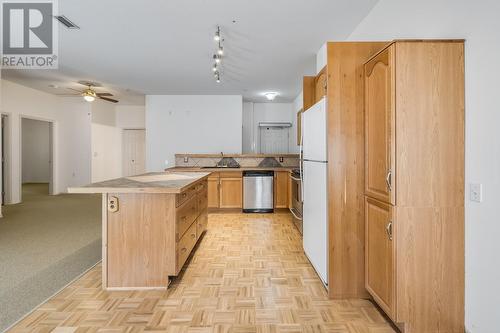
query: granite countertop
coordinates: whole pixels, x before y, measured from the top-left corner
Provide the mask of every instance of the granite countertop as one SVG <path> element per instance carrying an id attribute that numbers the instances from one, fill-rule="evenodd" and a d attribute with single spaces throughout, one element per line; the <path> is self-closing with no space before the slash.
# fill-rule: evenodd
<path id="1" fill-rule="evenodd" d="M 176 167 L 169 168 L 164 171 L 171 172 L 211 172 L 237 172 L 257 170 L 260 171 L 290 171 L 299 167 L 251 167 L 229 168 L 221 168 L 213 167 L 215 168 L 205 167 L 184 167 L 178 166 Z"/>
<path id="2" fill-rule="evenodd" d="M 176 170 L 170 170 L 167 172 L 156 172 L 133 176 L 120 178 L 89 184 L 84 186 L 67 188 L 69 193 L 168 193 L 176 194 L 180 193 L 192 185 L 208 177 L 211 172 L 200 172 L 200 170 L 193 170 L 199 172 L 179 172 Z"/>

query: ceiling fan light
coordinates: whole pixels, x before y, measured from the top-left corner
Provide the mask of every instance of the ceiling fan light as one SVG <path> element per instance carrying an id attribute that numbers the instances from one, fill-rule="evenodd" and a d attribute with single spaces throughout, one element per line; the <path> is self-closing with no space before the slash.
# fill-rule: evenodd
<path id="1" fill-rule="evenodd" d="M 96 98 L 97 96 L 95 92 L 95 91 L 90 88 L 86 90 L 82 93 L 82 95 L 85 101 L 89 102 L 93 102 Z"/>
<path id="2" fill-rule="evenodd" d="M 85 95 L 82 97 L 86 100 L 85 101 L 89 102 L 93 102 L 95 99 L 95 97 L 90 95 Z"/>

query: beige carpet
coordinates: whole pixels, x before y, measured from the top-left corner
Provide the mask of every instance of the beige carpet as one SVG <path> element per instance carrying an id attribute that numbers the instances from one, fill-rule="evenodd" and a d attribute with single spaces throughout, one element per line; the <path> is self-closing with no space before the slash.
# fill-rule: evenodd
<path id="1" fill-rule="evenodd" d="M 3 217 L 0 221 L 0 332 L 6 328 L 100 260 L 101 252 L 101 200 L 99 195 L 83 195 L 69 194 L 48 196 L 48 184 L 24 184 L 23 189 L 23 203 L 3 207 Z"/>

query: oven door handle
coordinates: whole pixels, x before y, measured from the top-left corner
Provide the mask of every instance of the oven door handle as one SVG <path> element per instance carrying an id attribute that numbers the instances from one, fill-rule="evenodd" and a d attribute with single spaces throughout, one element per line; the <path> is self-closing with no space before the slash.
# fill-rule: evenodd
<path id="1" fill-rule="evenodd" d="M 289 208 L 290 211 L 294 217 L 298 220 L 302 221 L 302 218 L 297 215 L 294 211 L 294 208 Z"/>

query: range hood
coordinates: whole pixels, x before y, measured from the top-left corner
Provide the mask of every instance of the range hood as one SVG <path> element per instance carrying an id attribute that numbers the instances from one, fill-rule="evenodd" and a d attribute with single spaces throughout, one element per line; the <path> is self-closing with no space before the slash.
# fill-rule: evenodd
<path id="1" fill-rule="evenodd" d="M 273 127 L 284 128 L 288 128 L 292 127 L 292 123 L 288 122 L 259 122 L 259 127 Z"/>

